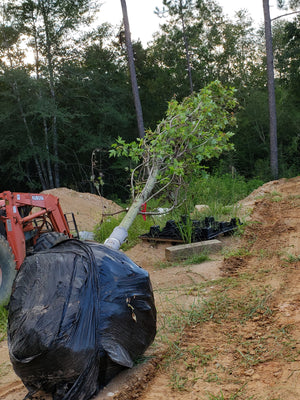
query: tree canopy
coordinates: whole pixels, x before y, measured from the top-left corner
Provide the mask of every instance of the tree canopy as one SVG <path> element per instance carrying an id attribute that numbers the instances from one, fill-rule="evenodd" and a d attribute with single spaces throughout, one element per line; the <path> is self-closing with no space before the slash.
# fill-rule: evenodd
<path id="1" fill-rule="evenodd" d="M 109 157 L 110 146 L 119 137 L 128 143 L 139 136 L 122 31 L 107 24 L 91 27 L 89 19 L 95 12 L 90 1 L 84 0 L 75 3 L 70 1 L 18 1 L 3 2 L 1 6 L 0 37 L 0 116 L 1 120 L 0 155 L 1 190 L 37 191 L 59 185 L 83 191 L 94 191 L 91 179 L 91 155 L 94 149 L 99 149 L 94 160 L 94 173 L 103 180 L 102 193 L 106 197 L 126 199 L 130 194 L 130 177 L 128 171 L 134 165 L 125 157 L 113 159 Z M 235 95 L 241 107 L 235 114 L 238 126 L 232 140 L 236 150 L 223 153 L 218 160 L 212 159 L 206 163 L 210 170 L 226 172 L 232 168 L 248 178 L 257 177 L 269 179 L 269 138 L 264 37 L 262 30 L 256 28 L 247 14 L 240 10 L 232 20 L 225 16 L 216 1 L 165 1 L 168 19 L 161 19 L 161 30 L 154 35 L 153 40 L 145 48 L 139 41 L 132 44 L 137 79 L 143 111 L 145 128 L 157 136 L 156 128 L 163 119 L 171 99 L 180 104 L 191 92 L 189 69 L 192 78 L 193 90 L 198 93 L 211 82 L 218 80 L 225 86 L 236 87 Z M 272 21 L 276 101 L 277 99 L 279 176 L 291 176 L 300 172 L 299 147 L 299 14 Z"/>
<path id="2" fill-rule="evenodd" d="M 197 174 L 203 166 L 203 161 L 219 156 L 223 151 L 233 149 L 229 139 L 233 136 L 233 132 L 227 129 L 236 125 L 234 113 L 237 106 L 233 88 L 224 88 L 219 81 L 214 81 L 197 93 L 193 93 L 179 103 L 175 98 L 169 102 L 166 116 L 157 126 L 155 130 L 148 130 L 143 138 L 128 144 L 120 137 L 109 154 L 113 156 L 129 156 L 137 165 L 132 171 L 132 187 L 133 201 L 126 215 L 105 243 L 117 250 L 126 238 L 128 230 L 143 204 L 159 193 L 169 193 L 169 197 L 173 199 L 173 207 L 177 206 L 178 191 L 190 180 L 192 175 Z M 158 189 L 154 190 L 157 185 Z"/>

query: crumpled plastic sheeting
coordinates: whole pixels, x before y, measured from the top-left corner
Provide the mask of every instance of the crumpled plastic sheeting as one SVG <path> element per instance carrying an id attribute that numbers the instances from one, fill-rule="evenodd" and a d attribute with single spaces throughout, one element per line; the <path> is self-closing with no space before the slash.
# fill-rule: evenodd
<path id="1" fill-rule="evenodd" d="M 151 284 L 148 273 L 134 263 L 124 254 L 96 243 L 85 243 L 75 240 L 67 240 L 48 250 L 26 258 L 15 280 L 9 307 L 8 336 L 9 352 L 14 369 L 25 385 L 30 393 L 41 390 L 52 394 L 54 400 L 82 400 L 89 399 L 98 392 L 100 388 L 125 367 L 132 367 L 134 359 L 143 354 L 154 339 L 156 331 L 156 312 Z"/>

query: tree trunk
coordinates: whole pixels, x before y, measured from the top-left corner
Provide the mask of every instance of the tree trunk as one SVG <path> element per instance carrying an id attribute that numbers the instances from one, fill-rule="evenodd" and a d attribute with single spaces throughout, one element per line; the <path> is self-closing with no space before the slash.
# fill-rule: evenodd
<path id="1" fill-rule="evenodd" d="M 128 16 L 127 11 L 126 0 L 121 0 L 122 11 L 125 31 L 125 38 L 127 51 L 129 68 L 131 80 L 132 89 L 137 117 L 138 129 L 140 138 L 144 138 L 144 126 L 142 108 L 140 100 L 139 91 L 137 82 L 133 51 L 130 30 Z"/>
<path id="2" fill-rule="evenodd" d="M 50 153 L 48 137 L 48 128 L 46 119 L 43 115 L 42 119 L 43 121 L 44 134 L 45 142 L 46 153 L 47 165 L 47 173 L 48 174 L 44 175 L 48 177 L 48 186 L 51 190 L 54 186 L 52 170 L 50 159 Z M 32 14 L 33 28 L 34 38 L 35 60 L 36 79 L 38 83 L 40 78 L 39 63 L 39 57 L 38 40 L 38 36 L 35 24 L 35 20 L 33 15 Z M 38 96 L 40 101 L 42 101 L 42 94 L 40 89 L 39 88 Z"/>
<path id="3" fill-rule="evenodd" d="M 136 197 L 125 216 L 118 227 L 115 228 L 109 238 L 105 240 L 105 245 L 114 249 L 118 250 L 125 241 L 128 235 L 128 231 L 134 220 L 139 212 L 142 205 L 147 199 L 151 193 L 156 183 L 158 173 L 160 169 L 159 165 L 154 165 L 150 173 L 146 183 L 141 193 Z"/>
<path id="4" fill-rule="evenodd" d="M 157 176 L 159 171 L 159 167 L 158 166 L 154 166 L 141 193 L 136 197 L 124 218 L 123 219 L 119 225 L 123 227 L 128 231 L 139 211 L 141 207 L 141 206 L 147 199 L 151 193 L 156 183 Z"/>
<path id="5" fill-rule="evenodd" d="M 56 106 L 56 96 L 54 82 L 54 70 L 52 53 L 51 48 L 51 41 L 49 31 L 49 24 L 47 10 L 43 4 L 42 9 L 42 13 L 43 21 L 45 29 L 46 43 L 46 51 L 47 65 L 49 76 L 49 83 L 51 96 L 54 106 Z M 53 148 L 54 158 L 55 156 L 54 163 L 54 175 L 55 187 L 60 187 L 59 165 L 58 144 L 57 119 L 56 111 L 54 111 L 52 119 Z"/>
<path id="6" fill-rule="evenodd" d="M 17 84 L 15 81 L 12 85 L 12 90 L 16 97 L 20 112 L 25 128 L 27 135 L 28 141 L 31 148 L 32 148 L 34 161 L 36 166 L 40 182 L 43 190 L 47 190 L 47 184 L 42 172 L 42 169 L 37 157 L 33 140 L 28 126 L 26 117 L 24 112 L 19 93 Z"/>
<path id="7" fill-rule="evenodd" d="M 268 93 L 269 105 L 269 112 L 270 146 L 270 162 L 271 172 L 273 179 L 278 179 L 278 158 L 277 135 L 277 126 L 276 111 L 275 88 L 274 74 L 273 53 L 272 38 L 271 23 L 269 5 L 269 0 L 263 0 L 264 17 L 265 27 L 266 54 L 267 60 Z"/>
<path id="8" fill-rule="evenodd" d="M 186 30 L 185 25 L 182 8 L 182 1 L 180 0 L 180 15 L 182 26 L 183 32 L 183 36 L 185 48 L 187 64 L 188 74 L 189 81 L 190 87 L 190 93 L 192 94 L 194 89 L 193 88 L 193 84 L 191 67 L 189 49 L 189 45 L 188 40 L 186 36 Z"/>
<path id="9" fill-rule="evenodd" d="M 44 136 L 45 138 L 46 155 L 47 159 L 47 172 L 49 183 L 49 185 L 50 189 L 54 188 L 53 176 L 52 172 L 52 168 L 50 158 L 50 153 L 48 137 L 48 128 L 47 123 L 45 118 L 43 117 Z"/>

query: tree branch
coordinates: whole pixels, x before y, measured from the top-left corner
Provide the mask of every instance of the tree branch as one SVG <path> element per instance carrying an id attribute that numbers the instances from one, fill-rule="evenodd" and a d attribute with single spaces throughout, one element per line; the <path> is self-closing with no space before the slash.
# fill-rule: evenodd
<path id="1" fill-rule="evenodd" d="M 295 14 L 300 13 L 300 11 L 295 11 L 293 12 L 287 13 L 276 17 L 271 19 L 271 21 L 273 21 L 284 17 L 287 16 Z"/>

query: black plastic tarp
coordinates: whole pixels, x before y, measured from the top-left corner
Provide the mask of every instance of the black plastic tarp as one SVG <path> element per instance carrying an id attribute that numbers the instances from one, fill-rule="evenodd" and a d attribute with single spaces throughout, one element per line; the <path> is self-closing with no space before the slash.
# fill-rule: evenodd
<path id="1" fill-rule="evenodd" d="M 8 340 L 10 357 L 15 371 L 20 377 L 30 393 L 40 389 L 52 394 L 54 400 L 78 400 L 89 399 L 98 392 L 100 388 L 125 367 L 132 367 L 134 359 L 143 354 L 155 337 L 156 329 L 156 313 L 152 289 L 148 273 L 137 265 L 121 252 L 110 249 L 106 246 L 90 242 L 86 243 L 75 240 L 67 240 L 51 249 L 26 258 L 15 280 L 9 307 Z"/>

